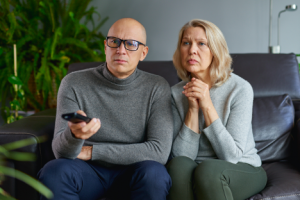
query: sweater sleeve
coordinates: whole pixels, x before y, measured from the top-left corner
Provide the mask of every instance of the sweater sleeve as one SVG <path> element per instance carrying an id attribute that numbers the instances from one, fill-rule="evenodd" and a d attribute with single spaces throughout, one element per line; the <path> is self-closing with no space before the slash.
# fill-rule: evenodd
<path id="1" fill-rule="evenodd" d="M 52 147 L 54 154 L 56 158 L 65 158 L 74 159 L 77 157 L 81 150 L 84 140 L 75 138 L 71 132 L 68 126 L 68 122 L 61 117 L 62 114 L 73 112 L 80 110 L 76 97 L 75 93 L 69 81 L 71 81 L 70 76 L 71 75 L 67 75 L 62 81 L 58 92 L 57 105 L 57 109 L 55 126 L 54 137 L 52 143 Z"/>
<path id="2" fill-rule="evenodd" d="M 241 158 L 245 152 L 244 152 L 247 142 L 249 133 L 251 132 L 252 124 L 251 125 L 252 119 L 253 95 L 253 91 L 251 85 L 247 83 L 237 91 L 230 105 L 230 111 L 228 119 L 227 124 L 223 124 L 220 118 L 216 120 L 209 126 L 202 131 L 206 136 L 210 142 L 218 158 L 232 163 L 237 163 Z"/>
<path id="3" fill-rule="evenodd" d="M 157 93 L 154 95 L 152 103 L 149 107 L 151 107 L 147 124 L 146 132 L 145 137 L 145 142 L 140 143 L 128 144 L 100 143 L 93 145 L 92 156 L 92 161 L 100 161 L 112 164 L 126 165 L 147 160 L 153 160 L 158 162 L 162 164 L 166 163 L 170 153 L 171 149 L 173 129 L 173 122 L 171 106 L 171 99 L 170 88 L 167 82 L 165 80 L 162 85 L 158 86 Z"/>
<path id="4" fill-rule="evenodd" d="M 201 134 L 199 134 L 195 132 L 186 126 L 184 122 L 185 118 L 185 116 L 180 116 L 178 109 L 175 102 L 173 98 L 172 99 L 172 107 L 174 123 L 174 131 L 172 151 L 171 155 L 172 157 L 181 156 L 185 156 L 190 158 L 193 160 L 195 160 L 197 156 L 199 148 L 199 143 Z"/>

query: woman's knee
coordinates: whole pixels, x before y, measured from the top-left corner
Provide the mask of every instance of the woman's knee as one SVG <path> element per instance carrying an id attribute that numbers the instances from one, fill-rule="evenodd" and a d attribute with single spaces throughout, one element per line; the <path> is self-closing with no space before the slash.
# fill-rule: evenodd
<path id="1" fill-rule="evenodd" d="M 198 188 L 203 188 L 204 190 L 208 190 L 214 186 L 215 185 L 219 185 L 221 181 L 221 177 L 222 169 L 220 172 L 220 165 L 222 165 L 222 163 L 217 160 L 205 160 L 196 167 L 194 173 L 193 177 L 193 181 L 194 185 Z"/>
<path id="2" fill-rule="evenodd" d="M 166 167 L 168 172 L 169 172 L 171 176 L 174 172 L 175 174 L 179 173 L 184 173 L 188 171 L 188 173 L 191 173 L 197 165 L 193 160 L 187 157 L 183 156 L 173 158 L 171 161 L 170 160 Z"/>
<path id="3" fill-rule="evenodd" d="M 197 163 L 196 163 L 191 159 L 187 157 L 181 156 L 180 157 L 176 157 L 171 160 L 167 165 L 167 168 L 170 175 L 172 179 L 172 186 L 169 192 L 168 199 L 171 200 L 180 200 L 178 199 L 192 200 L 194 199 L 192 187 L 192 177 L 194 169 L 197 167 Z"/>

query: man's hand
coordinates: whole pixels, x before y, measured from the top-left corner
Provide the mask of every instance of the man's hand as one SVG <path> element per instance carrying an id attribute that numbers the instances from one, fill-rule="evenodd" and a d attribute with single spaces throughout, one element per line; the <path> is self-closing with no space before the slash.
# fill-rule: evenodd
<path id="1" fill-rule="evenodd" d="M 79 159 L 86 161 L 91 159 L 92 157 L 92 146 L 83 146 L 81 150 L 81 151 L 77 157 Z"/>
<path id="2" fill-rule="evenodd" d="M 68 122 L 68 125 L 71 131 L 77 139 L 87 139 L 91 137 L 93 135 L 100 129 L 101 125 L 101 123 L 99 119 L 93 118 L 88 124 L 85 122 L 76 123 Z M 78 113 L 85 116 L 87 115 L 82 111 L 80 110 L 76 112 Z"/>

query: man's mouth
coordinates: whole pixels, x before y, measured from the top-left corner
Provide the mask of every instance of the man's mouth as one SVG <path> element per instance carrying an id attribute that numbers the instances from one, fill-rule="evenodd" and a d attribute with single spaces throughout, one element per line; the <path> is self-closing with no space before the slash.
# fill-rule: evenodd
<path id="1" fill-rule="evenodd" d="M 128 61 L 121 59 L 116 59 L 113 61 L 120 63 L 126 63 Z"/>

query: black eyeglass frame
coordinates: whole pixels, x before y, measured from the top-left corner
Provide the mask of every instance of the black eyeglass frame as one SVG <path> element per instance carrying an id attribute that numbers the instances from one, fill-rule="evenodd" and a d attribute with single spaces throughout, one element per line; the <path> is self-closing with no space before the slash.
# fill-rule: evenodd
<path id="1" fill-rule="evenodd" d="M 129 39 L 127 40 L 123 40 L 119 38 L 111 36 L 107 36 L 106 39 L 108 41 L 108 39 L 113 38 L 115 38 L 121 41 L 119 44 L 120 45 L 116 47 L 112 47 L 108 45 L 108 43 L 107 41 L 107 46 L 111 48 L 119 48 L 122 43 L 124 44 L 124 48 L 129 51 L 137 51 L 139 47 L 140 44 L 141 45 L 147 46 L 146 45 L 136 40 Z M 136 50 L 133 50 L 127 49 L 125 43 L 127 41 L 134 41 L 138 43 L 139 45 L 138 45 Z"/>

